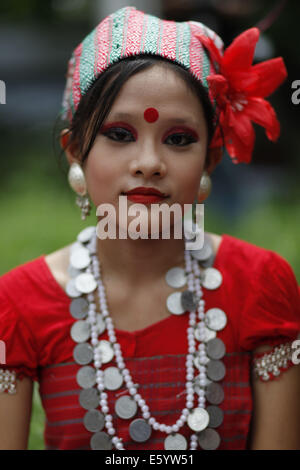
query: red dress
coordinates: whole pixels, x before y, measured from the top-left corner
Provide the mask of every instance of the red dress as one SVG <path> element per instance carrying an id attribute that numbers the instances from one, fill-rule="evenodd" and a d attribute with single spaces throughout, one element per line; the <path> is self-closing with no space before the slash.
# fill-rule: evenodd
<path id="1" fill-rule="evenodd" d="M 225 399 L 219 406 L 224 412 L 223 424 L 217 429 L 221 437 L 220 449 L 245 449 L 252 415 L 251 362 L 253 348 L 265 344 L 278 344 L 295 339 L 300 331 L 300 301 L 299 288 L 294 273 L 286 260 L 274 252 L 224 234 L 213 265 L 223 274 L 223 284 L 216 290 L 203 289 L 206 308 L 219 307 L 227 313 L 228 323 L 218 336 L 226 344 L 226 355 L 222 360 L 226 368 L 225 378 L 220 382 L 225 392 Z M 91 434 L 83 425 L 84 410 L 78 402 L 80 388 L 76 381 L 76 373 L 81 366 L 75 363 L 73 356 L 74 342 L 70 336 L 70 329 L 75 320 L 69 312 L 70 299 L 54 278 L 45 261 L 44 254 L 37 258 L 17 267 L 0 277 L 0 339 L 6 342 L 6 363 L 1 368 L 17 371 L 19 378 L 25 375 L 39 382 L 39 388 L 46 417 L 44 436 L 46 449 L 89 449 Z M 169 426 L 175 423 L 185 405 L 185 361 L 187 350 L 186 329 L 188 325 L 188 312 L 180 316 L 172 315 L 134 333 L 116 329 L 116 334 L 127 366 L 135 383 L 141 384 L 138 391 L 147 402 L 152 416 Z M 114 405 L 118 393 L 125 391 L 123 387 L 116 391 L 107 391 L 110 412 L 113 416 L 113 424 L 118 436 L 123 438 L 124 448 L 130 450 L 137 449 L 162 450 L 166 434 L 153 430 L 150 439 L 144 443 L 132 442 L 128 430 L 131 420 L 122 420 L 115 414 Z M 192 431 L 185 425 L 178 431 L 188 437 Z M 106 332 L 101 335 L 101 339 L 108 339 Z M 114 361 L 104 365 L 115 365 Z M 134 418 L 141 417 L 140 412 Z"/>

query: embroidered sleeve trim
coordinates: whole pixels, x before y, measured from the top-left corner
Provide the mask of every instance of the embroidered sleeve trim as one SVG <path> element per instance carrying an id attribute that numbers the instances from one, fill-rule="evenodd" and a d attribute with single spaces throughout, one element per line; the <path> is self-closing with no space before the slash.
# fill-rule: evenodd
<path id="1" fill-rule="evenodd" d="M 289 342 L 283 343 L 272 348 L 272 350 L 265 353 L 257 353 L 253 355 L 253 372 L 256 377 L 263 381 L 273 380 L 277 377 L 283 372 L 287 370 L 295 364 L 292 361 L 292 355 L 293 351 L 292 346 L 293 341 Z"/>
<path id="2" fill-rule="evenodd" d="M 0 393 L 5 392 L 11 394 L 15 394 L 16 392 L 16 372 L 2 369 L 0 369 Z"/>

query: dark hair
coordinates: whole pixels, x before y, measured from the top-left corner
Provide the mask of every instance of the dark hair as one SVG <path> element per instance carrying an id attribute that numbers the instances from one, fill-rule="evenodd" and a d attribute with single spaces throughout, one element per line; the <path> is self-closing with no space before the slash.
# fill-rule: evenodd
<path id="1" fill-rule="evenodd" d="M 89 89 L 82 98 L 74 115 L 69 130 L 70 136 L 67 147 L 75 145 L 78 153 L 77 157 L 84 163 L 92 147 L 100 127 L 110 111 L 116 97 L 124 83 L 133 75 L 158 63 L 171 67 L 184 81 L 192 92 L 194 92 L 202 104 L 207 125 L 208 135 L 208 146 L 212 138 L 214 131 L 214 111 L 206 90 L 198 80 L 192 76 L 192 74 L 180 65 L 168 59 L 162 57 L 149 54 L 134 56 L 127 57 L 112 65 L 99 76 L 91 85 Z M 209 163 L 206 158 L 205 167 Z"/>

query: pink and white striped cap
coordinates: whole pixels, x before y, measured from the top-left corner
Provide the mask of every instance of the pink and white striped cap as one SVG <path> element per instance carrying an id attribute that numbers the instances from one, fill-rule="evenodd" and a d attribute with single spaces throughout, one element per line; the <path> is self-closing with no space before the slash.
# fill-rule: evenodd
<path id="1" fill-rule="evenodd" d="M 212 101 L 206 77 L 216 72 L 216 67 L 197 35 L 204 35 L 212 39 L 221 54 L 223 50 L 223 43 L 220 37 L 205 25 L 197 21 L 178 22 L 160 19 L 152 15 L 147 14 L 131 6 L 126 6 L 109 15 L 99 23 L 96 27 L 74 50 L 68 64 L 68 68 L 66 76 L 66 84 L 64 92 L 61 113 L 62 118 L 71 122 L 81 99 L 101 73 L 105 71 L 108 67 L 124 58 L 135 55 L 148 54 L 157 55 L 171 60 L 187 69 L 207 90 Z"/>

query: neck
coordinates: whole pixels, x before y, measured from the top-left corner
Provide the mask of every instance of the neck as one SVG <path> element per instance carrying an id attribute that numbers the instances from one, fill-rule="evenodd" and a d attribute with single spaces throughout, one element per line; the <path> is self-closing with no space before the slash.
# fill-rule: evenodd
<path id="1" fill-rule="evenodd" d="M 157 281 L 165 276 L 167 270 L 175 266 L 180 266 L 184 267 L 184 254 L 185 244 L 183 239 L 140 239 L 134 240 L 130 239 L 108 239 L 102 240 L 97 237 L 97 252 L 100 263 L 106 276 L 117 280 L 121 279 L 130 285 L 135 285 L 135 286 Z"/>

